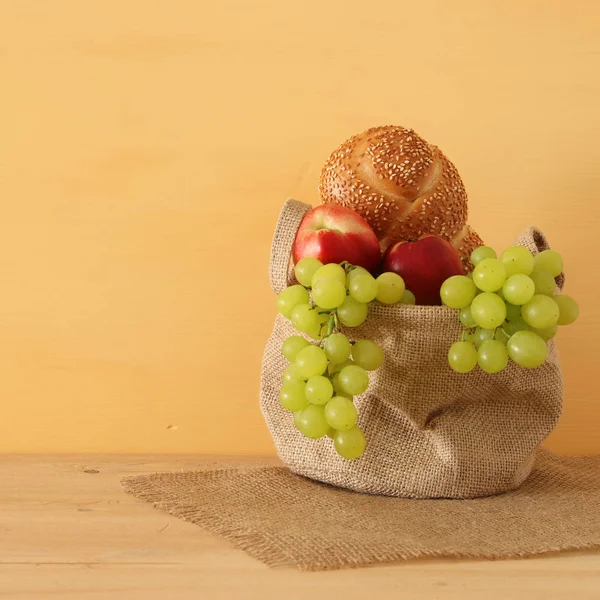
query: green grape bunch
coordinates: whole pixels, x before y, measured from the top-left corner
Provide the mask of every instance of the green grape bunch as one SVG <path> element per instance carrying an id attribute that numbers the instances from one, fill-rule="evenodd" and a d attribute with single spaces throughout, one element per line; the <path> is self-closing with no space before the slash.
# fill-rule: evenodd
<path id="1" fill-rule="evenodd" d="M 559 326 L 569 325 L 577 319 L 579 312 L 578 304 L 571 296 L 556 292 L 556 279 L 563 271 L 563 259 L 555 250 L 544 250 L 535 256 L 524 246 L 510 246 L 499 257 L 490 246 L 481 246 L 472 251 L 471 260 L 475 270 L 467 276 L 452 276 L 442 284 L 440 294 L 444 305 L 459 311 L 459 319 L 463 329 L 460 340 L 452 344 L 448 352 L 448 360 L 451 368 L 459 373 L 468 373 L 478 365 L 486 373 L 498 373 L 506 368 L 510 359 L 520 367 L 532 369 L 539 367 L 547 360 L 548 341 L 556 335 Z"/>
<path id="2" fill-rule="evenodd" d="M 367 442 L 364 434 L 358 425 L 358 413 L 353 397 L 363 394 L 369 387 L 369 372 L 378 369 L 384 362 L 384 352 L 378 344 L 368 339 L 351 340 L 346 333 L 347 329 L 362 325 L 368 317 L 370 302 L 380 302 L 386 304 L 415 304 L 415 296 L 405 288 L 404 280 L 396 273 L 384 273 L 375 278 L 364 268 L 344 263 L 323 264 L 315 258 L 303 258 L 294 266 L 297 283 L 285 289 L 277 296 L 277 308 L 280 314 L 289 319 L 301 335 L 290 336 L 283 342 L 281 350 L 284 357 L 290 363 L 284 371 L 279 400 L 283 408 L 293 413 L 294 426 L 307 438 L 318 439 L 327 436 L 333 440 L 335 451 L 345 459 L 357 459 L 364 453 Z"/>

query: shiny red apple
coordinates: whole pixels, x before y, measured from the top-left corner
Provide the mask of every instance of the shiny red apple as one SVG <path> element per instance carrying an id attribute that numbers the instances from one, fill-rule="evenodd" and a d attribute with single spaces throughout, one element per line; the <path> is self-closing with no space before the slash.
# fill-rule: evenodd
<path id="1" fill-rule="evenodd" d="M 391 271 L 397 273 L 404 279 L 407 289 L 414 293 L 418 305 L 441 305 L 440 290 L 442 283 L 451 276 L 464 274 L 464 268 L 457 250 L 446 240 L 434 234 L 425 234 L 415 241 L 400 241 L 390 246 L 385 254 L 383 262 L 383 271 Z"/>
<path id="2" fill-rule="evenodd" d="M 309 211 L 303 219 L 297 232 L 293 248 L 293 259 L 295 263 L 304 257 L 318 258 L 323 264 L 332 263 L 339 263 L 346 261 L 354 265 L 361 266 L 370 271 L 374 271 L 378 266 L 381 259 L 381 252 L 379 242 L 375 233 L 365 219 L 353 210 L 336 204 L 328 203 L 316 207 Z"/>

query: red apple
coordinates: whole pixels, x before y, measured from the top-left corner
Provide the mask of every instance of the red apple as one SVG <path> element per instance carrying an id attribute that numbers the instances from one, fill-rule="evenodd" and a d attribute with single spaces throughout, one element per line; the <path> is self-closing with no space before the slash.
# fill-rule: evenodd
<path id="1" fill-rule="evenodd" d="M 333 203 L 329 203 L 318 206 L 307 213 L 303 219 L 297 232 L 293 248 L 293 259 L 295 263 L 306 257 L 317 258 L 324 264 L 347 261 L 354 265 L 361 266 L 370 271 L 375 271 L 381 259 L 381 252 L 379 242 L 375 233 L 365 219 L 353 210 Z"/>
<path id="2" fill-rule="evenodd" d="M 441 305 L 440 290 L 442 283 L 451 276 L 464 274 L 464 268 L 457 250 L 446 240 L 434 234 L 425 234 L 415 241 L 400 241 L 390 246 L 385 254 L 383 262 L 383 270 L 397 273 L 404 279 L 407 289 L 414 293 L 418 305 Z"/>

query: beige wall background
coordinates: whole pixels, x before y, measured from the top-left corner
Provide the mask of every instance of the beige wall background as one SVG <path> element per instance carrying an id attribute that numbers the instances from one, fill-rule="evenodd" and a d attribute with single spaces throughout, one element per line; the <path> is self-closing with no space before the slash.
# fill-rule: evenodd
<path id="1" fill-rule="evenodd" d="M 281 1 L 124 0 L 39 2 L 0 0 L 0 199 L 0 336 L 0 452 L 81 451 L 229 453 L 272 453 L 272 445 L 258 409 L 260 357 L 276 311 L 267 280 L 270 238 L 281 203 L 289 196 L 316 204 L 319 169 L 331 150 L 350 135 L 375 124 L 404 124 L 440 146 L 458 166 L 470 193 L 470 221 L 490 244 L 502 249 L 528 224 L 539 225 L 567 261 L 568 291 L 580 299 L 582 318 L 558 337 L 566 384 L 565 414 L 547 446 L 562 453 L 600 453 L 599 337 L 600 115 L 600 5 L 592 0 L 546 1 Z"/>

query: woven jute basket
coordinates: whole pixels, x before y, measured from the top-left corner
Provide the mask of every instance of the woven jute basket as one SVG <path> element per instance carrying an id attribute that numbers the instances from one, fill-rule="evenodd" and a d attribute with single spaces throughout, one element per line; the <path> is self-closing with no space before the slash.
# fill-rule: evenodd
<path id="1" fill-rule="evenodd" d="M 356 400 L 360 426 L 368 439 L 364 456 L 354 460 L 343 459 L 336 452 L 330 439 L 308 440 L 295 428 L 292 415 L 280 405 L 279 396 L 283 371 L 288 364 L 280 351 L 286 337 L 298 334 L 288 320 L 279 314 L 265 349 L 261 381 L 261 409 L 280 457 L 294 473 L 358 492 L 410 498 L 474 498 L 502 493 L 519 487 L 530 474 L 535 460 L 535 451 L 554 428 L 560 415 L 563 396 L 563 381 L 554 341 L 550 341 L 547 361 L 537 369 L 527 370 L 512 363 L 500 374 L 487 374 L 478 368 L 468 374 L 456 374 L 447 363 L 447 350 L 459 338 L 461 330 L 456 311 L 442 306 L 381 305 L 371 304 L 369 317 L 361 327 L 343 330 L 352 339 L 370 339 L 379 344 L 386 354 L 383 366 L 372 373 L 368 390 Z M 289 199 L 282 209 L 273 240 L 270 273 L 272 290 L 278 293 L 291 283 L 290 255 L 295 235 L 302 218 L 311 206 Z M 527 228 L 516 241 L 536 254 L 550 247 L 546 239 L 537 228 Z M 559 277 L 558 289 L 562 288 L 563 277 Z"/>

